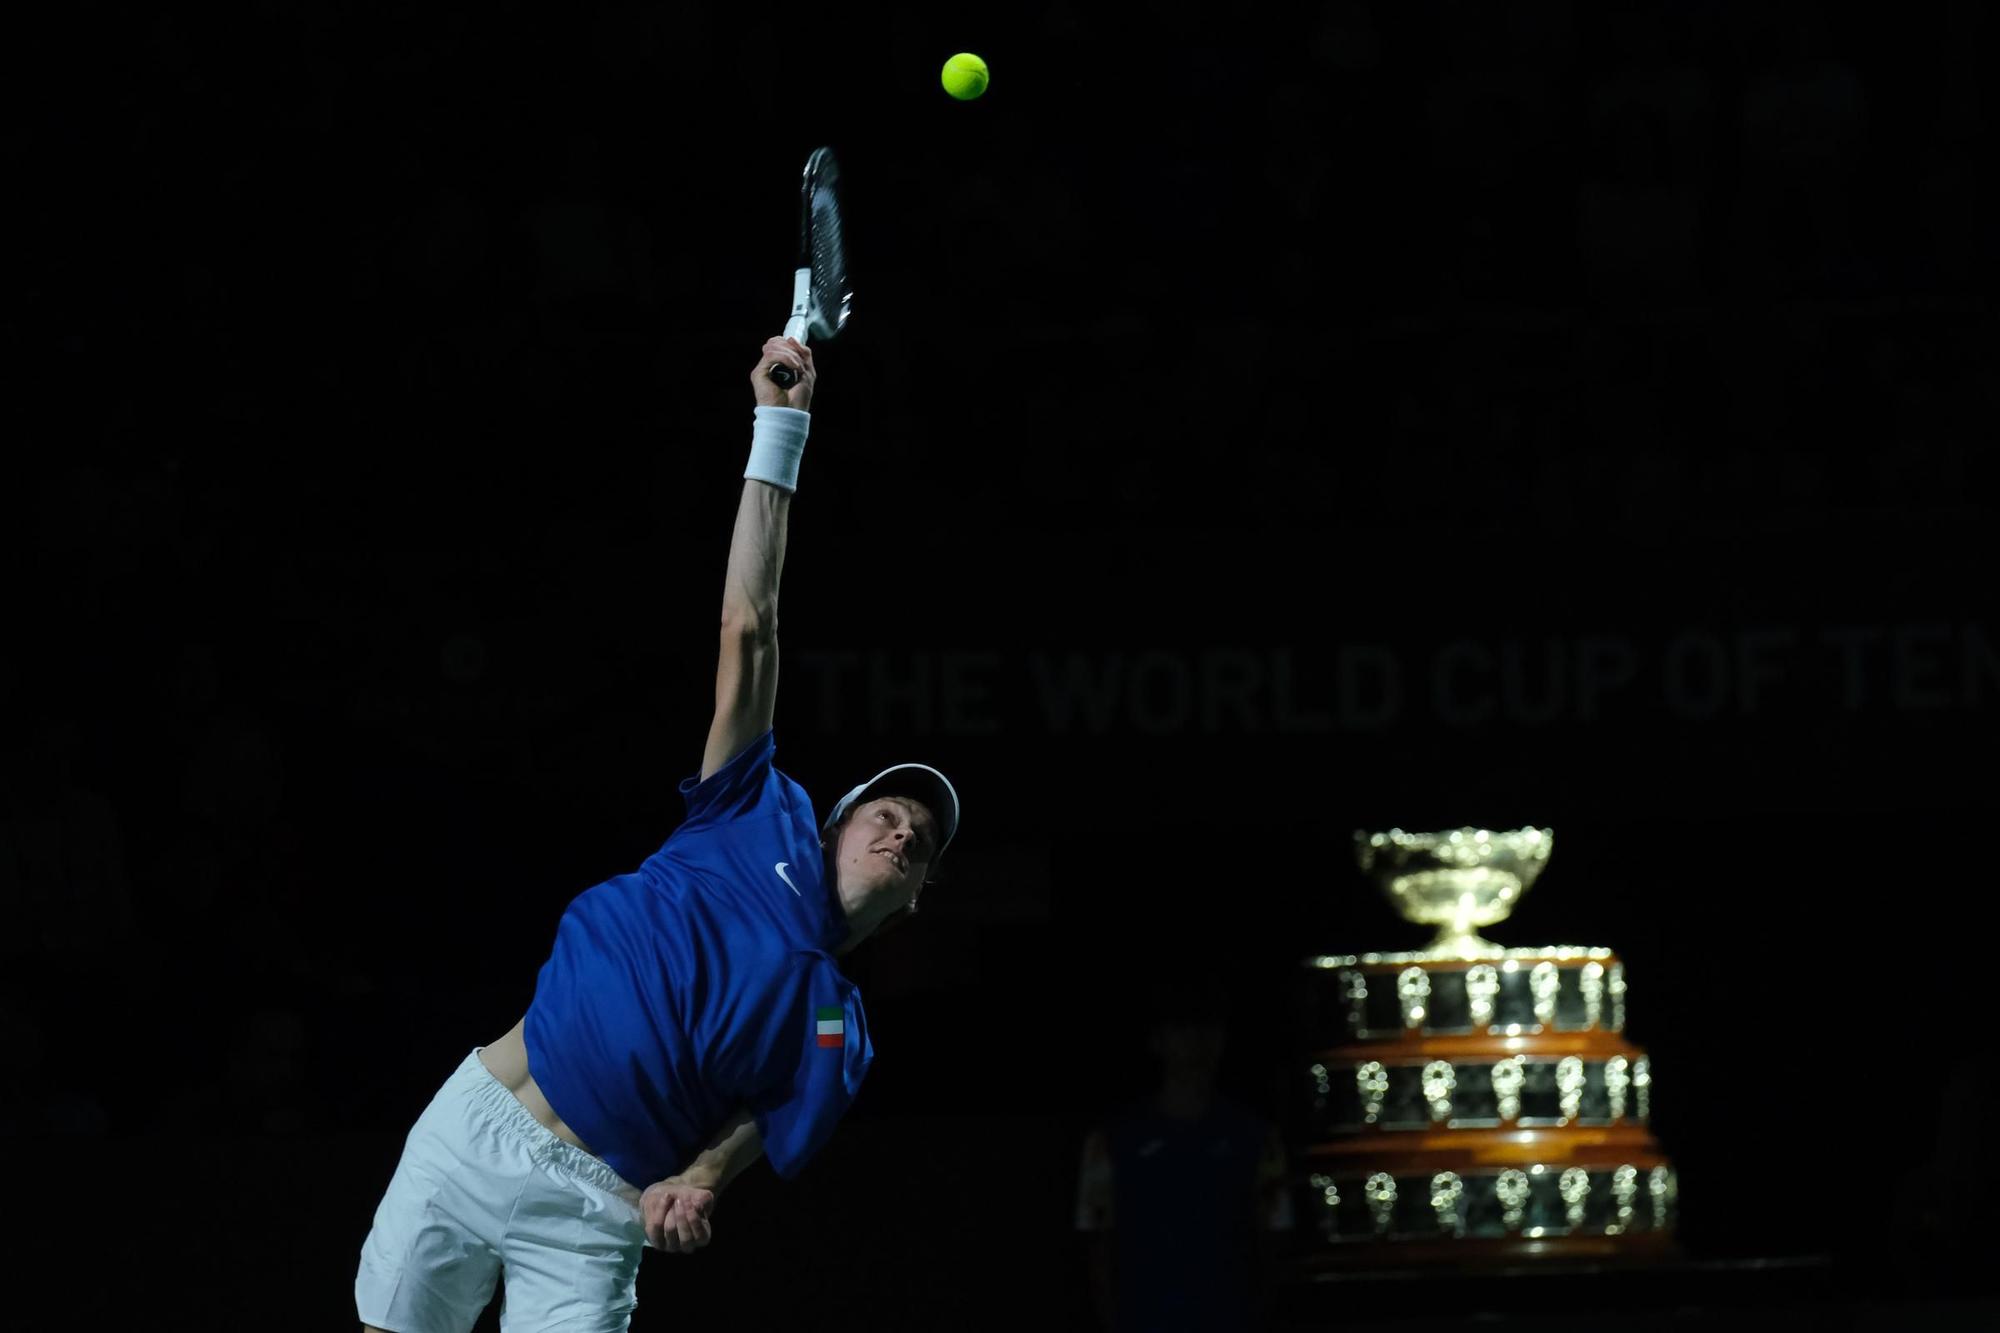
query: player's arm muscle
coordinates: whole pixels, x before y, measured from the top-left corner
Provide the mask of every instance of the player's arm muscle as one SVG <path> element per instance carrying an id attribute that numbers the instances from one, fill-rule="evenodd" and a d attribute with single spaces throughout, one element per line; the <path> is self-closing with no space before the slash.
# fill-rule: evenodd
<path id="1" fill-rule="evenodd" d="M 741 1108 L 718 1130 L 706 1148 L 680 1172 L 676 1179 L 719 1193 L 763 1154 L 763 1142 L 752 1112 L 745 1108 Z"/>

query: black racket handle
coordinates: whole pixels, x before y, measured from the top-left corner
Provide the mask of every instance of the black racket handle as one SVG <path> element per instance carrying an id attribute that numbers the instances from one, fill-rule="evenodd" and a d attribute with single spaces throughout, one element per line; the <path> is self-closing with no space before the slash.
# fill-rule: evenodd
<path id="1" fill-rule="evenodd" d="M 770 379 L 782 388 L 788 389 L 796 383 L 797 377 L 789 367 L 779 364 L 772 367 L 769 373 Z"/>

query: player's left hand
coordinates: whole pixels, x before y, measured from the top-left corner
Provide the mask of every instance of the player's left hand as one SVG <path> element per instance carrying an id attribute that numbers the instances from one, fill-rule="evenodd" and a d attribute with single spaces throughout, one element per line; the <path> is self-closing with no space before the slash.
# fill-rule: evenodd
<path id="1" fill-rule="evenodd" d="M 672 1178 L 654 1184 L 643 1192 L 640 1205 L 643 1217 L 647 1244 L 671 1254 L 691 1253 L 711 1242 L 713 1230 L 709 1218 L 715 1204 L 715 1195 L 711 1190 Z"/>

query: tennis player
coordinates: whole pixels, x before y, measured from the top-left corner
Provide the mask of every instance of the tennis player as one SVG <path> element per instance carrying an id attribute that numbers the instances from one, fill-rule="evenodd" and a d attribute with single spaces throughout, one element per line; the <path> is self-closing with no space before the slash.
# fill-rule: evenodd
<path id="1" fill-rule="evenodd" d="M 427 1333 L 471 1330 L 504 1274 L 503 1331 L 627 1329 L 644 1247 L 685 1254 L 710 1243 L 715 1197 L 760 1155 L 790 1179 L 825 1142 L 861 1084 L 872 1057 L 860 996 L 835 959 L 911 913 L 958 826 L 958 796 L 941 773 L 920 764 L 898 764 L 851 789 L 818 822 L 805 790 L 773 766 L 778 594 L 788 522 L 816 379 L 810 350 L 792 339 L 771 338 L 750 375 L 756 402 L 752 445 L 730 546 L 723 597 L 715 711 L 698 775 L 681 783 L 687 817 L 639 868 L 590 888 L 567 906 L 526 1016 L 495 1043 L 473 1049 L 416 1121 L 362 1249 L 355 1296 L 364 1329 Z M 771 378 L 778 365 L 797 376 L 787 390 Z"/>

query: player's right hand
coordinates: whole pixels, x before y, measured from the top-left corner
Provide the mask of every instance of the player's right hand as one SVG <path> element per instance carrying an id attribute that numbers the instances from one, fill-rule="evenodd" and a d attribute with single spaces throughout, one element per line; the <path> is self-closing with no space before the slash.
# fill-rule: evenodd
<path id="1" fill-rule="evenodd" d="M 716 1202 L 712 1190 L 671 1178 L 653 1184 L 643 1192 L 640 1205 L 643 1218 L 647 1244 L 671 1254 L 690 1253 L 708 1244 L 713 1237 L 709 1216 Z"/>
<path id="2" fill-rule="evenodd" d="M 809 411 L 816 377 L 811 349 L 793 339 L 781 336 L 766 340 L 751 378 L 757 406 L 789 407 Z M 781 387 L 770 376 L 775 365 L 785 365 L 797 378 L 789 389 Z"/>

